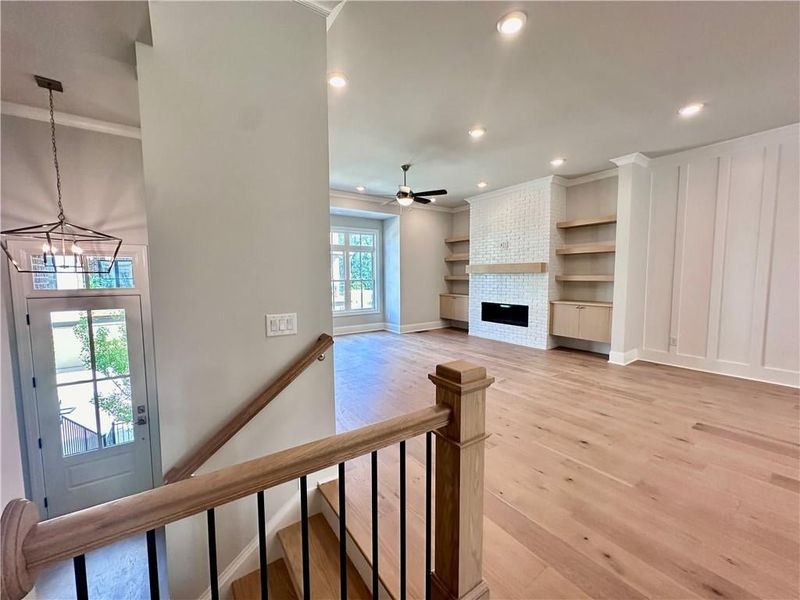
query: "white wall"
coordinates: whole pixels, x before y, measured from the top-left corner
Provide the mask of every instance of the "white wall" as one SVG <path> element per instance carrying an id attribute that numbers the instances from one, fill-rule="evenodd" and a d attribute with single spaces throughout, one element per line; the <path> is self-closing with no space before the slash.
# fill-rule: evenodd
<path id="1" fill-rule="evenodd" d="M 651 160 L 652 185 L 642 357 L 648 360 L 798 386 L 798 366 L 800 362 L 800 284 L 798 280 L 800 192 L 798 185 L 798 126 L 795 125 Z"/>
<path id="2" fill-rule="evenodd" d="M 147 237 L 141 145 L 140 140 L 56 125 L 65 214 L 69 220 L 121 237 L 125 244 L 147 244 Z M 49 123 L 2 115 L 2 228 L 8 228 L 55 220 L 58 210 Z"/>
<path id="3" fill-rule="evenodd" d="M 254 395 L 332 325 L 329 285 L 329 221 L 325 19 L 298 4 L 285 2 L 188 3 L 152 2 L 150 8 L 154 47 L 137 45 L 137 53 L 149 238 L 163 466 L 168 469 Z M 332 355 L 325 362 L 315 363 L 218 453 L 202 470 L 208 471 L 334 433 Z M 208 586 L 205 515 L 198 515 L 166 528 L 171 597 L 196 598 Z M 254 496 L 217 510 L 218 558 L 221 572 L 257 533 Z M 265 338 L 264 314 L 274 312 L 298 312 L 298 336 Z M 267 493 L 267 508 L 273 514 L 298 492 L 295 482 Z"/>

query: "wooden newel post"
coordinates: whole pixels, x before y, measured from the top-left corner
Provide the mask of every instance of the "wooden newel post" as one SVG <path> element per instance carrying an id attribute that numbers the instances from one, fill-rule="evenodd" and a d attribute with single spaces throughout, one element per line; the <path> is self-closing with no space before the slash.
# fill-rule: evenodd
<path id="1" fill-rule="evenodd" d="M 447 427 L 436 431 L 435 472 L 435 538 L 434 571 L 432 577 L 432 595 L 435 600 L 475 600 L 489 598 L 489 588 L 482 576 L 483 515 L 485 424 L 485 406 L 486 390 L 495 379 L 487 376 L 485 368 L 463 361 L 455 361 L 437 366 L 435 374 L 430 374 L 429 378 L 436 386 L 436 403 L 450 407 L 453 413 L 452 421 Z"/>
<path id="2" fill-rule="evenodd" d="M 14 499 L 5 506 L 0 523 L 0 556 L 2 560 L 2 582 L 0 596 L 3 600 L 21 600 L 32 590 L 35 580 L 35 574 L 29 571 L 23 551 L 23 544 L 29 532 L 40 520 L 38 509 L 34 503 L 24 499 Z"/>

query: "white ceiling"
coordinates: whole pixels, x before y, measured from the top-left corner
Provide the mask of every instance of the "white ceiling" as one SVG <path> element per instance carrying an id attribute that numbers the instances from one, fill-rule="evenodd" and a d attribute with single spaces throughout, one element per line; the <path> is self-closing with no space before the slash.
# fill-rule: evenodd
<path id="1" fill-rule="evenodd" d="M 55 103 L 57 111 L 133 126 L 139 126 L 139 113 L 134 41 L 151 42 L 148 4 L 144 1 L 95 2 L 5 1 L 0 3 L 2 58 L 2 77 L 0 88 L 2 100 L 45 108 L 48 104 L 47 92 L 34 84 L 33 73 L 62 81 L 65 93 L 56 95 Z"/>
<path id="2" fill-rule="evenodd" d="M 640 2 L 539 2 L 346 2 L 328 33 L 328 69 L 345 71 L 350 84 L 343 90 L 329 89 L 331 185 L 335 189 L 353 191 L 356 185 L 365 185 L 369 194 L 392 195 L 401 179 L 400 163 L 413 162 L 408 180 L 414 189 L 447 187 L 451 195 L 438 203 L 454 205 L 479 192 L 475 185 L 481 178 L 489 182 L 488 191 L 553 173 L 570 177 L 612 167 L 608 159 L 640 150 L 651 156 L 722 140 L 798 121 L 798 91 L 800 84 L 800 5 L 796 2 Z M 495 30 L 498 18 L 517 7 L 528 13 L 527 27 L 513 39 L 504 38 Z M 707 109 L 690 121 L 676 116 L 676 109 L 693 100 L 707 103 Z M 466 133 L 474 123 L 486 126 L 488 134 L 475 142 Z M 548 163 L 555 156 L 565 156 L 568 163 L 555 171 Z"/>

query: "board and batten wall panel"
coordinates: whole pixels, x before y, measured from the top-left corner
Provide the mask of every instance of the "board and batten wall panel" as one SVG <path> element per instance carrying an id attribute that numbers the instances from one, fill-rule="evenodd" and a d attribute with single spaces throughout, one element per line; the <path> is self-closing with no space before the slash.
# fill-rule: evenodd
<path id="1" fill-rule="evenodd" d="M 798 163 L 798 125 L 791 126 L 652 160 L 651 216 L 648 246 L 644 333 L 641 359 L 791 385 L 800 384 L 800 262 Z"/>

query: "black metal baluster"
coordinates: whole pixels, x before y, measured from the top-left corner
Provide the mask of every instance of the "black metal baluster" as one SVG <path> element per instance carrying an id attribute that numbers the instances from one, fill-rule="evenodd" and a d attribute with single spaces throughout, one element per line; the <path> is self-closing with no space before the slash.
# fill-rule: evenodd
<path id="1" fill-rule="evenodd" d="M 379 537 L 378 533 L 378 455 L 376 450 L 371 453 L 372 513 L 372 596 L 373 600 L 378 600 L 379 594 L 379 576 L 378 551 L 379 545 L 378 541 Z"/>
<path id="2" fill-rule="evenodd" d="M 310 600 L 311 596 L 310 591 L 310 566 L 309 543 L 308 518 L 307 477 L 303 475 L 300 479 L 301 507 L 301 524 L 302 546 L 303 587 L 303 594 L 304 600 Z"/>
<path id="3" fill-rule="evenodd" d="M 406 441 L 400 441 L 400 461 L 399 465 L 400 471 L 400 596 L 401 600 L 406 600 L 407 594 L 407 564 L 406 531 L 407 527 L 406 522 Z"/>
<path id="4" fill-rule="evenodd" d="M 148 563 L 148 570 L 150 594 L 151 600 L 159 600 L 160 596 L 156 537 L 156 530 L 149 530 L 146 534 L 146 539 Z"/>
<path id="5" fill-rule="evenodd" d="M 268 600 L 268 585 L 267 556 L 266 523 L 264 490 L 257 493 L 258 519 L 259 555 L 261 600 Z"/>
<path id="6" fill-rule="evenodd" d="M 77 600 L 88 600 L 88 584 L 86 566 L 85 555 L 81 554 L 82 555 L 75 556 L 73 560 Z"/>
<path id="7" fill-rule="evenodd" d="M 340 596 L 341 600 L 347 600 L 348 593 L 347 578 L 347 564 L 348 560 L 346 546 L 347 533 L 346 528 L 346 502 L 345 467 L 345 463 L 339 463 L 338 468 L 339 526 L 340 562 Z"/>
<path id="8" fill-rule="evenodd" d="M 214 509 L 212 508 L 207 511 L 207 527 L 209 555 L 209 571 L 211 596 L 212 600 L 218 600 L 219 598 L 217 563 L 216 541 L 215 520 L 215 516 Z"/>
<path id="9" fill-rule="evenodd" d="M 426 499 L 425 536 L 425 596 L 426 600 L 430 600 L 431 596 L 431 549 L 432 527 L 432 432 L 426 432 L 426 482 L 425 493 Z"/>

